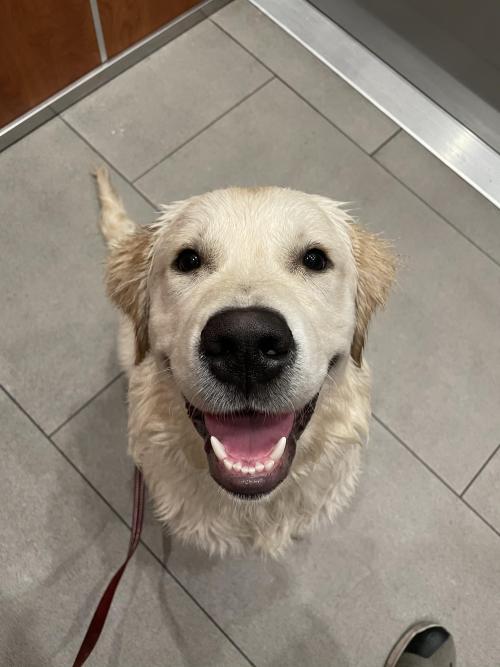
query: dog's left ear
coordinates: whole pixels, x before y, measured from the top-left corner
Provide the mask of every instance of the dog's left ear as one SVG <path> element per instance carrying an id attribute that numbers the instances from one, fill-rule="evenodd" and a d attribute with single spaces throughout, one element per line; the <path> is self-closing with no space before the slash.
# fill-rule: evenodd
<path id="1" fill-rule="evenodd" d="M 385 306 L 389 291 L 394 280 L 397 262 L 390 243 L 368 232 L 354 223 L 350 223 L 349 228 L 358 277 L 356 297 L 356 324 L 350 354 L 356 365 L 361 366 L 363 350 L 367 334 L 369 322 L 376 309 Z"/>
<path id="2" fill-rule="evenodd" d="M 385 305 L 389 291 L 394 280 L 398 262 L 393 250 L 391 243 L 365 230 L 353 221 L 346 211 L 343 204 L 321 196 L 313 195 L 314 201 L 327 215 L 332 222 L 336 222 L 347 231 L 350 239 L 357 272 L 356 309 L 356 318 L 355 327 L 350 354 L 357 366 L 361 366 L 363 349 L 365 344 L 369 322 L 376 309 Z"/>

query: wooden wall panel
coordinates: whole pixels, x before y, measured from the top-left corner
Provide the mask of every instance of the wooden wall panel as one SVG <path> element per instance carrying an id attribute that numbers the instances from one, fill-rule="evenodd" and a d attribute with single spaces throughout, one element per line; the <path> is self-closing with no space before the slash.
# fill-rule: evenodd
<path id="1" fill-rule="evenodd" d="M 114 56 L 141 39 L 158 29 L 162 26 L 197 4 L 201 0 L 98 0 L 99 9 L 108 56 Z"/>
<path id="2" fill-rule="evenodd" d="M 100 58 L 88 0 L 0 0 L 0 126 L 3 126 L 100 64 Z"/>

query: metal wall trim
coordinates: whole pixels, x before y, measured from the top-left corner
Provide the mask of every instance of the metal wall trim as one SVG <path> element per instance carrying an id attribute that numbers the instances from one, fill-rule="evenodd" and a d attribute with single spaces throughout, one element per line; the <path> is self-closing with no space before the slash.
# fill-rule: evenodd
<path id="1" fill-rule="evenodd" d="M 204 0 L 160 29 L 130 47 L 115 57 L 107 60 L 101 65 L 5 126 L 0 129 L 0 151 L 7 147 L 82 98 L 127 69 L 142 60 L 153 52 L 203 20 L 227 4 L 231 0 Z"/>
<path id="2" fill-rule="evenodd" d="M 295 38 L 326 65 L 345 80 L 460 176 L 498 207 L 500 207 L 500 155 L 464 126 L 337 25 L 304 0 L 249 0 L 259 9 Z"/>

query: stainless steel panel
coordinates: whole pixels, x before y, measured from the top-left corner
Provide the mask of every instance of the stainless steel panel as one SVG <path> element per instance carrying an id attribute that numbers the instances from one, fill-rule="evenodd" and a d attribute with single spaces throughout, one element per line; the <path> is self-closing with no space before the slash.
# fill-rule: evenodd
<path id="1" fill-rule="evenodd" d="M 257 7 L 293 36 L 329 67 L 348 82 L 428 149 L 497 206 L 500 207 L 500 156 L 484 142 L 357 41 L 341 28 L 304 0 L 249 0 Z"/>
<path id="2" fill-rule="evenodd" d="M 317 8 L 372 52 L 493 148 L 496 152 L 500 151 L 500 3 L 496 0 L 395 0 L 308 0 Z M 480 26 L 483 33 L 481 43 L 478 33 Z"/>

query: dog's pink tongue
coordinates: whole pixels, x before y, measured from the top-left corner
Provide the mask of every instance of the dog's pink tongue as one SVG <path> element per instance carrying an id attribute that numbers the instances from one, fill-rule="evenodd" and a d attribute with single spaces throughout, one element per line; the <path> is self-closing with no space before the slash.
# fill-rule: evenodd
<path id="1" fill-rule="evenodd" d="M 294 413 L 268 416 L 263 414 L 221 417 L 205 413 L 204 418 L 206 427 L 210 435 L 215 436 L 223 445 L 230 457 L 236 460 L 259 460 L 268 455 L 282 436 L 288 437 L 292 429 L 294 420 Z"/>

